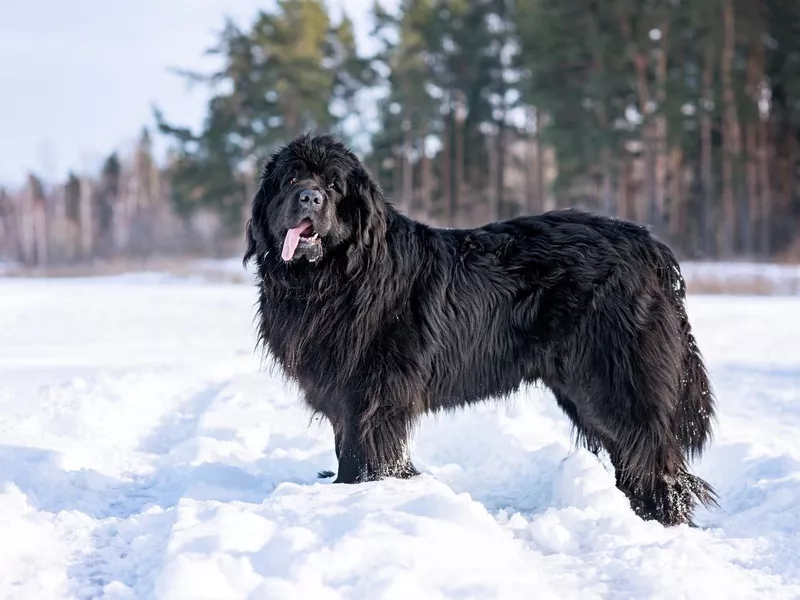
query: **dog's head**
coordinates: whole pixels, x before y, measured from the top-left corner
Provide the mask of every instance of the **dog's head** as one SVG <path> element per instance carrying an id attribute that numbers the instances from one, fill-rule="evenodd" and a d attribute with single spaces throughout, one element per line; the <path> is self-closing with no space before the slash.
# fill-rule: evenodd
<path id="1" fill-rule="evenodd" d="M 297 264 L 302 262 L 319 263 L 338 249 L 344 249 L 349 260 L 357 260 L 358 255 L 379 245 L 386 233 L 386 203 L 380 191 L 356 156 L 338 140 L 329 135 L 312 136 L 306 135 L 294 140 L 277 151 L 266 165 L 258 191 L 253 201 L 251 216 L 247 226 L 247 248 L 243 261 L 276 253 L 284 263 Z"/>

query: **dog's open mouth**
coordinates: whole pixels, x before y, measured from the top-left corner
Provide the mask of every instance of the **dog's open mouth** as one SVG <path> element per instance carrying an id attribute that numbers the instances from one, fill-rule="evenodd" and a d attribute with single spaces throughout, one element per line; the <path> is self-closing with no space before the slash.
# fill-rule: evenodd
<path id="1" fill-rule="evenodd" d="M 320 258 L 322 253 L 321 239 L 318 234 L 314 229 L 312 222 L 308 219 L 304 219 L 295 227 L 287 231 L 282 250 L 282 259 L 287 262 L 303 254 L 310 262 L 314 262 Z"/>

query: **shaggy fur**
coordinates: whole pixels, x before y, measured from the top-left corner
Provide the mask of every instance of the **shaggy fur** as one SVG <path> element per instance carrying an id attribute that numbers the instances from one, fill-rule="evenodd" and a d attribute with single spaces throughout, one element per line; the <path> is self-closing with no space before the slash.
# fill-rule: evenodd
<path id="1" fill-rule="evenodd" d="M 637 515 L 669 525 L 690 523 L 698 503 L 715 504 L 712 487 L 688 471 L 687 459 L 701 454 L 711 434 L 714 411 L 712 390 L 686 314 L 684 281 L 674 254 L 639 225 L 571 210 L 517 218 L 474 229 L 436 229 L 403 217 L 388 202 L 355 155 L 334 138 L 303 136 L 278 151 L 266 165 L 248 224 L 245 262 L 256 259 L 259 278 L 259 338 L 289 378 L 297 382 L 309 407 L 327 417 L 333 427 L 338 467 L 336 482 L 351 483 L 391 476 L 407 478 L 417 473 L 407 453 L 410 432 L 423 413 L 450 409 L 512 394 L 524 384 L 539 382 L 547 386 L 576 429 L 580 440 L 592 451 L 607 450 L 616 471 L 617 486 L 627 495 Z M 322 241 L 318 254 L 308 261 L 301 248 L 288 263 L 280 254 L 288 231 L 307 218 Z M 299 199 L 310 190 L 321 193 L 317 204 Z"/>

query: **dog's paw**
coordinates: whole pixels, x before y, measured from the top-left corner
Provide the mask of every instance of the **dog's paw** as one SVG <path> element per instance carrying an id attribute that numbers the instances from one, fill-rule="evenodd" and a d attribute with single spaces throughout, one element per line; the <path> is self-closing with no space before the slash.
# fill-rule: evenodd
<path id="1" fill-rule="evenodd" d="M 668 527 L 685 524 L 691 527 L 696 527 L 692 517 L 698 505 L 713 506 L 718 506 L 716 494 L 711 486 L 705 481 L 694 475 L 685 472 L 675 476 L 664 476 L 658 479 L 651 494 L 638 494 L 630 497 L 631 505 L 635 513 L 645 520 L 655 520 Z"/>
<path id="2" fill-rule="evenodd" d="M 400 479 L 409 479 L 417 476 L 421 474 L 409 460 L 393 473 L 393 477 L 394 476 Z"/>

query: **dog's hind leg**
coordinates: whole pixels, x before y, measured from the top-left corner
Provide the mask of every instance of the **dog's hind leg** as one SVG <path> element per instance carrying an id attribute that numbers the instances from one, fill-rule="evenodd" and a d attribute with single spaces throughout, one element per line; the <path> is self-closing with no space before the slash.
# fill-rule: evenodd
<path id="1" fill-rule="evenodd" d="M 714 492 L 709 484 L 689 472 L 687 461 L 693 450 L 701 448 L 707 429 L 703 428 L 696 436 L 685 424 L 703 417 L 704 408 L 698 399 L 704 390 L 691 393 L 694 404 L 686 400 L 686 341 L 675 299 L 668 295 L 666 287 L 652 279 L 642 281 L 634 292 L 624 287 L 615 295 L 609 295 L 580 321 L 574 338 L 567 340 L 560 350 L 559 362 L 549 375 L 573 403 L 583 429 L 594 433 L 608 452 L 615 468 L 617 485 L 628 497 L 635 512 L 643 518 L 656 520 L 665 525 L 690 524 L 698 504 L 715 505 Z"/>
<path id="2" fill-rule="evenodd" d="M 573 424 L 573 431 L 578 445 L 582 445 L 595 455 L 599 455 L 600 450 L 604 447 L 609 454 L 615 470 L 616 485 L 628 498 L 634 511 L 638 515 L 646 519 L 657 518 L 654 504 L 648 494 L 636 489 L 636 485 L 623 475 L 630 471 L 627 464 L 625 454 L 621 449 L 621 445 L 607 435 L 600 434 L 600 430 L 608 432 L 609 428 L 597 418 L 593 424 L 590 418 L 582 417 L 577 406 L 563 390 L 553 390 L 557 403 Z M 619 427 L 619 422 L 614 422 L 615 427 Z"/>
<path id="3" fill-rule="evenodd" d="M 654 354 L 644 354 L 650 358 L 645 362 L 633 360 L 630 369 L 617 370 L 606 380 L 595 377 L 590 394 L 585 394 L 586 403 L 577 407 L 585 427 L 595 432 L 608 452 L 615 468 L 617 485 L 628 497 L 635 512 L 645 520 L 655 519 L 664 525 L 692 524 L 693 514 L 699 504 L 716 505 L 714 492 L 709 484 L 689 472 L 687 462 L 687 453 L 680 435 L 680 424 L 676 422 L 676 405 L 681 401 L 679 376 L 668 376 L 671 365 L 665 362 L 670 358 L 654 358 Z"/>
<path id="4" fill-rule="evenodd" d="M 635 512 L 645 520 L 656 520 L 666 526 L 682 524 L 693 525 L 693 515 L 698 505 L 717 506 L 716 493 L 707 482 L 689 472 L 687 450 L 680 435 L 682 423 L 676 421 L 675 412 L 665 413 L 640 401 L 637 406 L 632 399 L 622 404 L 635 409 L 627 415 L 616 415 L 613 420 L 600 425 L 602 443 L 608 452 L 615 469 L 617 487 L 627 495 Z"/>
<path id="5" fill-rule="evenodd" d="M 576 405 L 565 392 L 557 389 L 552 390 L 558 405 L 570 420 L 573 426 L 573 429 L 577 444 L 583 446 L 593 454 L 598 455 L 602 447 L 600 439 L 596 431 L 589 426 L 580 416 Z"/>
<path id="6" fill-rule="evenodd" d="M 635 513 L 645 520 L 655 520 L 666 526 L 685 524 L 693 525 L 693 514 L 699 504 L 716 504 L 714 491 L 705 481 L 689 472 L 682 455 L 673 448 L 671 443 L 652 436 L 653 431 L 630 431 L 623 441 L 610 441 L 605 444 L 615 468 L 617 487 L 626 494 Z"/>

